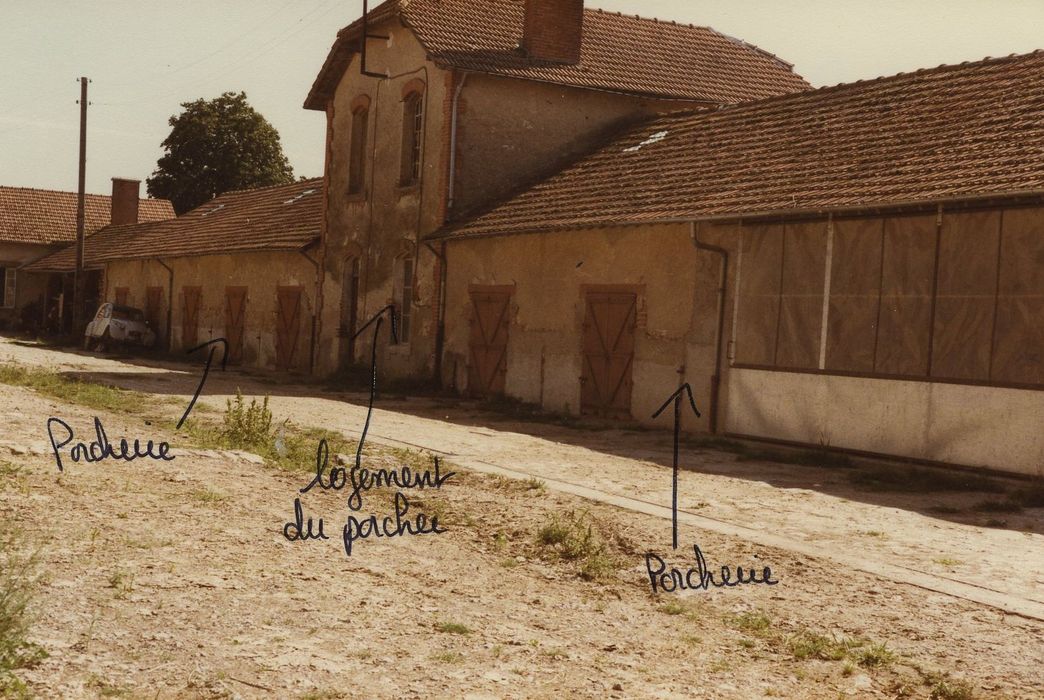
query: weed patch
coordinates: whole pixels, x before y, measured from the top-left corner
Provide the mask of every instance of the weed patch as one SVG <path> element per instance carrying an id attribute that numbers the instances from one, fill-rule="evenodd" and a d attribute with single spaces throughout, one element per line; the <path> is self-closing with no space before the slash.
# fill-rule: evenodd
<path id="1" fill-rule="evenodd" d="M 32 621 L 28 609 L 35 593 L 39 579 L 36 556 L 25 552 L 25 539 L 21 532 L 8 525 L 0 524 L 0 693 L 6 697 L 28 697 L 28 689 L 15 673 L 18 669 L 31 667 L 47 656 L 46 652 L 39 646 L 26 640 Z"/>
<path id="2" fill-rule="evenodd" d="M 594 519 L 586 512 L 569 511 L 563 515 L 553 513 L 548 521 L 538 529 L 537 543 L 549 550 L 552 557 L 579 564 L 579 575 L 586 580 L 600 580 L 608 577 L 615 568 L 615 562 L 603 538 L 596 529 Z"/>

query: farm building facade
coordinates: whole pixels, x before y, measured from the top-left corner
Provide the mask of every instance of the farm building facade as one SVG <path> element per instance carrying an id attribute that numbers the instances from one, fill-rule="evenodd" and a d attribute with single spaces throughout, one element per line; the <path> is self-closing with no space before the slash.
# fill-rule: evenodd
<path id="1" fill-rule="evenodd" d="M 0 186 L 0 327 L 45 328 L 56 333 L 71 326 L 72 276 L 34 274 L 25 270 L 24 266 L 66 246 L 76 240 L 78 193 L 16 187 Z M 140 182 L 136 180 L 112 178 L 112 196 L 86 194 L 84 202 L 84 228 L 88 236 L 109 223 L 125 224 L 174 218 L 175 213 L 169 200 L 139 199 Z M 86 282 L 88 314 L 96 307 L 100 292 L 98 275 L 88 275 Z"/>
<path id="2" fill-rule="evenodd" d="M 104 299 L 141 308 L 164 349 L 185 351 L 219 336 L 228 340 L 230 364 L 306 372 L 311 370 L 317 275 L 316 249 L 321 225 L 321 179 L 312 179 L 285 185 L 226 193 L 173 220 L 133 225 L 109 225 L 85 240 L 85 267 L 102 271 Z M 75 268 L 75 252 L 71 246 L 27 266 L 30 271 L 60 273 Z"/>
<path id="3" fill-rule="evenodd" d="M 472 393 L 504 393 L 557 411 L 609 413 L 651 422 L 651 414 L 682 381 L 690 382 L 706 411 L 689 428 L 1040 475 L 1044 460 L 1044 137 L 1044 52 L 931 70 L 658 119 L 636 126 L 552 177 L 470 220 L 448 226 L 428 239 L 447 244 L 445 381 Z"/>

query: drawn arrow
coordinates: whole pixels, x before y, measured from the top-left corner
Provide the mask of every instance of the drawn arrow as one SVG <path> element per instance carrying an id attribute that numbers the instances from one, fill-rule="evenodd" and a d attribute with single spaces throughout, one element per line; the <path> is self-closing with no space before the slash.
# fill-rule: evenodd
<path id="1" fill-rule="evenodd" d="M 223 353 L 221 363 L 221 370 L 226 371 L 228 352 L 228 343 L 225 338 L 221 337 L 205 342 L 187 350 L 185 354 L 191 354 L 200 349 L 211 346 L 203 374 L 199 384 L 186 410 L 175 428 L 180 429 L 194 406 L 202 390 L 210 370 L 215 351 L 215 345 L 219 343 L 223 345 Z"/>
<path id="2" fill-rule="evenodd" d="M 383 318 L 386 312 L 390 314 L 391 324 L 391 334 L 393 343 L 398 343 L 398 337 L 395 304 L 389 304 L 381 309 L 372 317 L 353 335 L 353 339 L 357 337 L 371 325 L 375 323 L 371 355 L 371 384 L 366 417 L 363 429 L 357 448 L 355 460 L 356 469 L 361 465 L 361 455 L 368 431 L 377 387 L 377 341 Z"/>
<path id="3" fill-rule="evenodd" d="M 673 465 L 672 508 L 672 545 L 674 549 L 678 549 L 678 508 L 677 504 L 679 463 L 679 448 L 681 403 L 683 394 L 687 395 L 688 402 L 697 417 L 701 416 L 694 399 L 691 387 L 687 382 L 676 390 L 652 416 L 655 420 L 673 401 L 674 407 Z"/>

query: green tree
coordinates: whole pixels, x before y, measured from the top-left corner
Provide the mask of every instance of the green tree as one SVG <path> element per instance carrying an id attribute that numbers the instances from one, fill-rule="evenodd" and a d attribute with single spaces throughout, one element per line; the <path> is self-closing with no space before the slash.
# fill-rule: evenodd
<path id="1" fill-rule="evenodd" d="M 182 103 L 184 111 L 168 120 L 172 130 L 162 144 L 165 153 L 158 161 L 157 168 L 146 181 L 149 195 L 156 198 L 169 199 L 179 215 L 227 191 L 231 190 L 290 183 L 294 180 L 291 166 L 283 153 L 278 131 L 248 103 L 245 93 L 226 92 L 216 99 Z"/>

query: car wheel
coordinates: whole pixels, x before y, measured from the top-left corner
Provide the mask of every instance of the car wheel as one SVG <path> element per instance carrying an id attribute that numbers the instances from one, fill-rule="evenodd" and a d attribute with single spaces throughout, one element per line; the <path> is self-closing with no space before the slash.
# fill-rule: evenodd
<path id="1" fill-rule="evenodd" d="M 90 351 L 92 347 L 92 339 L 90 335 L 85 335 L 83 342 L 83 350 Z"/>
<path id="2" fill-rule="evenodd" d="M 107 328 L 97 343 L 97 349 L 102 352 L 107 353 L 112 351 L 113 343 L 110 332 Z"/>

